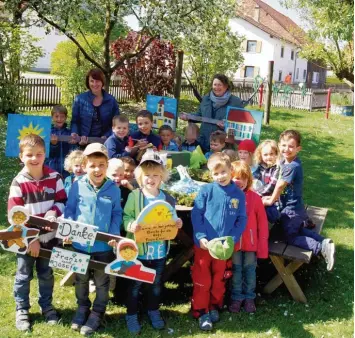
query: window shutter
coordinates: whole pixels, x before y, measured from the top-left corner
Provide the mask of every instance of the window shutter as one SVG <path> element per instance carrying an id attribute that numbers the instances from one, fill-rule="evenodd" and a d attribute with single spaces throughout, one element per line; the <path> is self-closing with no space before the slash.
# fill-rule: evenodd
<path id="1" fill-rule="evenodd" d="M 254 67 L 254 76 L 255 78 L 258 74 L 259 76 L 260 67 Z"/>
<path id="2" fill-rule="evenodd" d="M 262 41 L 257 41 L 256 50 L 257 53 L 261 53 Z"/>
<path id="3" fill-rule="evenodd" d="M 245 77 L 245 66 L 242 66 L 240 70 L 240 77 L 243 78 Z"/>
<path id="4" fill-rule="evenodd" d="M 242 52 L 246 52 L 247 50 L 247 40 L 244 40 L 242 43 Z"/>

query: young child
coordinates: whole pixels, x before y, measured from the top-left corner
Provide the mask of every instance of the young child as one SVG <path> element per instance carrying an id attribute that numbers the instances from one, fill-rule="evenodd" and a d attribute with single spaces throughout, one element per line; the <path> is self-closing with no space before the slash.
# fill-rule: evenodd
<path id="1" fill-rule="evenodd" d="M 162 148 L 163 150 L 174 151 L 179 151 L 179 149 L 176 143 L 173 141 L 174 137 L 174 133 L 172 129 L 169 125 L 162 125 L 159 129 L 159 135 L 161 139 L 162 143 Z"/>
<path id="2" fill-rule="evenodd" d="M 212 133 L 210 136 L 210 151 L 205 154 L 206 159 L 208 160 L 209 158 L 213 153 L 222 152 L 226 144 L 225 142 L 226 138 L 226 133 L 218 130 L 213 132 Z"/>
<path id="3" fill-rule="evenodd" d="M 193 152 L 200 143 L 196 140 L 199 136 L 199 127 L 194 123 L 189 122 L 185 130 L 185 140 L 182 144 L 181 146 L 181 150 L 186 151 Z"/>
<path id="4" fill-rule="evenodd" d="M 232 162 L 233 180 L 240 189 L 244 191 L 246 199 L 246 210 L 248 219 L 246 228 L 241 237 L 239 242 L 235 246 L 235 251 L 232 258 L 233 266 L 233 275 L 232 282 L 231 303 L 228 309 L 232 312 L 239 312 L 244 301 L 244 310 L 249 313 L 256 311 L 255 303 L 256 273 L 257 258 L 264 259 L 268 258 L 268 235 L 269 235 L 267 218 L 263 204 L 260 196 L 251 190 L 253 179 L 250 167 L 243 161 Z"/>
<path id="5" fill-rule="evenodd" d="M 110 159 L 113 158 L 120 158 L 124 156 L 130 156 L 130 150 L 128 146 L 129 123 L 129 119 L 125 115 L 121 114 L 113 117 L 112 122 L 112 135 L 105 141 L 105 145 L 108 151 L 108 155 Z"/>
<path id="6" fill-rule="evenodd" d="M 153 125 L 153 117 L 152 113 L 146 110 L 142 110 L 137 113 L 136 118 L 136 122 L 139 130 L 133 133 L 129 138 L 129 147 L 132 148 L 131 152 L 131 156 L 137 158 L 137 154 L 138 150 L 145 150 L 151 144 L 155 150 L 162 151 L 162 145 L 161 140 L 159 136 L 153 133 L 152 129 Z"/>
<path id="7" fill-rule="evenodd" d="M 253 155 L 255 151 L 256 147 L 256 146 L 253 140 L 245 139 L 240 142 L 238 146 L 238 156 L 241 161 L 245 161 L 251 168 L 253 165 Z"/>
<path id="8" fill-rule="evenodd" d="M 277 144 L 274 140 L 264 140 L 256 149 L 254 155 L 254 160 L 256 167 L 253 173 L 254 180 L 253 189 L 258 195 L 262 197 L 267 196 L 271 196 L 274 190 L 279 176 L 280 168 L 278 164 L 279 156 L 279 152 Z M 264 207 L 266 211 L 267 217 L 269 222 L 273 224 L 278 220 L 280 216 L 277 207 L 277 202 L 271 206 Z"/>
<path id="9" fill-rule="evenodd" d="M 129 180 L 125 178 L 125 167 L 124 163 L 121 159 L 115 158 L 111 158 L 108 163 L 107 177 L 111 179 L 120 189 L 121 193 L 121 205 L 123 209 L 127 201 L 129 193 L 134 189 L 133 185 L 129 182 Z"/>
<path id="10" fill-rule="evenodd" d="M 21 139 L 19 145 L 20 152 L 19 156 L 24 165 L 24 167 L 13 180 L 10 189 L 8 204 L 8 212 L 15 206 L 25 206 L 29 211 L 31 215 L 43 217 L 52 221 L 63 213 L 66 196 L 61 175 L 44 165 L 45 155 L 45 144 L 42 138 L 38 135 L 30 134 Z M 55 324 L 60 320 L 52 305 L 52 298 L 54 283 L 53 271 L 49 266 L 49 260 L 44 258 L 39 257 L 40 246 L 50 249 L 58 242 L 54 239 L 55 232 L 50 232 L 39 237 L 39 239 L 31 242 L 28 249 L 28 254 L 24 255 L 21 254 L 17 255 L 17 268 L 14 286 L 14 294 L 16 305 L 16 328 L 21 331 L 26 331 L 30 329 L 30 320 L 29 316 L 30 302 L 30 282 L 33 278 L 33 269 L 36 267 L 39 289 L 39 298 L 38 302 L 42 313 L 47 323 L 51 325 Z"/>
<path id="11" fill-rule="evenodd" d="M 141 228 L 135 221 L 141 210 L 150 203 L 159 200 L 165 200 L 174 207 L 175 203 L 174 199 L 164 191 L 160 189 L 161 183 L 166 180 L 168 175 L 162 161 L 157 153 L 152 153 L 148 152 L 143 155 L 142 160 L 135 172 L 140 189 L 134 190 L 129 196 L 124 209 L 124 226 L 127 231 L 127 237 L 134 239 L 134 233 Z M 154 283 L 146 285 L 146 292 L 148 315 L 154 329 L 163 329 L 165 325 L 159 310 L 160 297 L 163 286 L 162 277 L 164 271 L 166 260 L 170 245 L 168 241 L 157 241 L 142 244 L 138 244 L 139 253 L 138 258 L 145 267 L 151 268 L 156 270 L 156 275 Z M 127 310 L 126 321 L 128 329 L 131 333 L 139 333 L 141 329 L 138 319 L 138 303 L 139 293 L 143 283 L 138 281 L 131 281 L 130 286 L 127 292 Z M 174 214 L 173 216 L 176 221 L 176 227 L 182 228 L 182 221 Z"/>
<path id="12" fill-rule="evenodd" d="M 85 158 L 85 167 L 86 175 L 82 178 L 74 182 L 69 194 L 65 210 L 65 218 L 76 221 L 99 226 L 99 231 L 115 235 L 120 235 L 120 225 L 122 220 L 121 197 L 120 190 L 116 186 L 114 182 L 106 178 L 106 174 L 108 165 L 108 155 L 105 146 L 99 143 L 92 143 L 87 146 L 84 152 Z M 79 332 L 84 335 L 88 335 L 98 330 L 106 309 L 109 298 L 109 276 L 104 271 L 94 270 L 93 273 L 96 290 L 96 295 L 93 305 L 92 311 L 90 313 L 91 303 L 89 296 L 89 284 L 90 270 L 85 275 L 76 273 L 75 291 L 78 307 L 72 322 L 71 328 Z M 113 261 L 115 257 L 111 246 L 115 246 L 115 241 L 110 241 L 109 244 L 97 240 L 92 247 L 85 244 L 73 243 L 73 246 L 76 251 L 90 255 L 92 259 L 108 263 Z"/>
<path id="13" fill-rule="evenodd" d="M 49 157 L 45 160 L 45 164 L 62 175 L 63 178 L 65 178 L 70 174 L 64 170 L 63 164 L 65 158 L 72 149 L 71 143 L 75 143 L 72 139 L 69 144 L 69 142 L 58 142 L 58 135 L 71 135 L 71 131 L 67 127 L 66 121 L 67 117 L 67 110 L 64 106 L 60 105 L 55 105 L 51 111 L 52 121 L 51 131 L 50 148 L 50 152 Z"/>
<path id="14" fill-rule="evenodd" d="M 280 221 L 287 243 L 307 250 L 311 250 L 314 255 L 322 254 L 327 264 L 327 270 L 329 271 L 333 269 L 335 257 L 335 246 L 332 240 L 324 237 L 304 227 L 303 224 L 308 218 L 303 203 L 303 173 L 302 164 L 297 155 L 301 150 L 301 137 L 300 133 L 294 130 L 287 130 L 281 133 L 279 140 L 279 148 L 282 158 L 280 165 L 280 177 L 271 196 L 266 196 L 262 198 L 264 206 L 272 206 L 279 198 L 281 216 Z"/>
<path id="15" fill-rule="evenodd" d="M 226 154 L 229 158 L 231 163 L 237 160 L 238 159 L 238 155 L 236 151 L 232 149 L 224 149 L 222 152 Z"/>
<path id="16" fill-rule="evenodd" d="M 193 227 L 194 249 L 194 264 L 192 268 L 193 291 L 192 300 L 192 312 L 194 317 L 199 319 L 199 326 L 201 330 L 212 330 L 213 324 L 219 320 L 219 309 L 222 307 L 225 290 L 225 286 L 224 275 L 226 267 L 226 261 L 213 258 L 208 251 L 208 243 L 213 239 L 225 236 L 232 236 L 235 244 L 238 241 L 247 223 L 247 218 L 245 206 L 245 198 L 244 194 L 232 181 L 231 163 L 227 155 L 222 153 L 215 153 L 209 158 L 207 166 L 211 173 L 214 182 L 202 186 L 200 191 L 195 200 L 193 209 L 191 213 L 191 218 Z"/>
<path id="17" fill-rule="evenodd" d="M 64 164 L 64 169 L 71 174 L 67 177 L 64 182 L 64 188 L 67 195 L 68 197 L 70 189 L 74 181 L 81 177 L 85 174 L 84 167 L 84 156 L 82 151 L 80 150 L 73 150 L 73 151 L 69 153 L 65 159 Z"/>
<path id="18" fill-rule="evenodd" d="M 132 157 L 122 157 L 121 159 L 124 164 L 124 178 L 128 180 L 133 186 L 135 185 L 134 172 L 134 171 L 136 168 L 136 164 Z"/>

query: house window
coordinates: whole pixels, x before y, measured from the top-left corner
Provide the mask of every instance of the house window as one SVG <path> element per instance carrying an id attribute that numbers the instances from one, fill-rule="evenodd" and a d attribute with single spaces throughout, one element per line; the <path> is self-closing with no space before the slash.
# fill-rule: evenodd
<path id="1" fill-rule="evenodd" d="M 294 60 L 294 50 L 291 50 L 291 60 Z"/>
<path id="2" fill-rule="evenodd" d="M 245 68 L 245 72 L 244 77 L 248 77 L 253 78 L 254 76 L 254 67 L 252 66 L 246 66 Z"/>
<path id="3" fill-rule="evenodd" d="M 285 57 L 284 56 L 284 47 L 281 47 L 281 58 Z"/>
<path id="4" fill-rule="evenodd" d="M 282 81 L 282 71 L 279 71 L 278 81 Z"/>
<path id="5" fill-rule="evenodd" d="M 303 79 L 305 80 L 306 79 L 306 75 L 307 71 L 305 70 L 303 70 Z"/>
<path id="6" fill-rule="evenodd" d="M 296 71 L 296 79 L 298 79 L 299 75 L 299 68 L 297 68 Z"/>
<path id="7" fill-rule="evenodd" d="M 258 41 L 252 40 L 248 40 L 247 43 L 247 52 L 254 53 L 256 52 L 257 42 Z"/>
<path id="8" fill-rule="evenodd" d="M 312 83 L 318 83 L 319 81 L 319 72 L 313 72 L 312 81 Z"/>

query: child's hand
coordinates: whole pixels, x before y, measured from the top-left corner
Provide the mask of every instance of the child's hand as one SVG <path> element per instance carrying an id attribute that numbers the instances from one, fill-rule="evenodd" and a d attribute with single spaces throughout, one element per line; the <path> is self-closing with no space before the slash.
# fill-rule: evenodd
<path id="1" fill-rule="evenodd" d="M 146 139 L 141 139 L 137 141 L 136 145 L 137 145 L 139 149 L 141 149 L 147 146 L 148 143 Z"/>
<path id="2" fill-rule="evenodd" d="M 37 257 L 39 256 L 40 246 L 39 240 L 35 240 L 30 243 L 27 252 L 33 257 Z"/>
<path id="3" fill-rule="evenodd" d="M 178 218 L 175 223 L 175 224 L 178 229 L 182 228 L 183 224 L 182 220 L 179 218 Z"/>
<path id="4" fill-rule="evenodd" d="M 263 198 L 262 196 L 262 201 L 264 206 L 270 206 L 274 203 L 273 202 L 271 198 L 271 196 L 264 196 Z"/>
<path id="5" fill-rule="evenodd" d="M 56 222 L 57 218 L 56 220 L 57 215 L 56 211 L 52 210 L 49 210 L 44 216 L 45 219 L 51 222 Z M 50 227 L 46 226 L 45 228 L 44 226 L 44 230 L 49 231 L 53 231 L 55 230 Z"/>
<path id="6" fill-rule="evenodd" d="M 56 145 L 58 142 L 58 136 L 53 134 L 51 136 L 50 143 L 54 145 Z"/>
<path id="7" fill-rule="evenodd" d="M 141 230 L 141 226 L 135 221 L 132 223 L 131 224 L 129 230 L 130 232 L 134 233 L 140 230 Z"/>
<path id="8" fill-rule="evenodd" d="M 125 150 L 126 152 L 131 153 L 132 149 L 131 147 L 127 146 L 126 145 Z"/>
<path id="9" fill-rule="evenodd" d="M 120 181 L 121 185 L 129 189 L 129 190 L 133 190 L 133 185 L 127 180 L 125 179 Z"/>
<path id="10" fill-rule="evenodd" d="M 110 246 L 114 248 L 117 247 L 117 241 L 113 239 L 109 241 L 108 244 Z"/>
<path id="11" fill-rule="evenodd" d="M 70 236 L 65 237 L 63 240 L 63 244 L 66 245 L 71 245 L 72 243 L 72 242 L 69 237 Z"/>
<path id="12" fill-rule="evenodd" d="M 207 246 L 209 242 L 206 238 L 202 238 L 199 242 L 200 246 L 200 248 L 204 250 L 208 250 L 208 247 Z"/>

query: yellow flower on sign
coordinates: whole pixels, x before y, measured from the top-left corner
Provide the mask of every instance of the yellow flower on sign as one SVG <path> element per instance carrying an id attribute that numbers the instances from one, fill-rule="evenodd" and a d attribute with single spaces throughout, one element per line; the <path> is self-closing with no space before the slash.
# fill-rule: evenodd
<path id="1" fill-rule="evenodd" d="M 42 132 L 44 128 L 40 128 L 40 125 L 36 125 L 34 128 L 32 122 L 29 122 L 31 123 L 27 126 L 23 126 L 22 129 L 20 129 L 18 130 L 19 134 L 20 135 L 16 138 L 20 140 L 24 137 L 30 134 L 35 134 L 41 136 L 43 139 L 44 135 L 41 135 Z"/>

